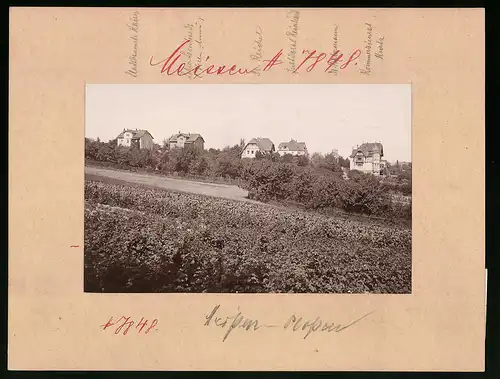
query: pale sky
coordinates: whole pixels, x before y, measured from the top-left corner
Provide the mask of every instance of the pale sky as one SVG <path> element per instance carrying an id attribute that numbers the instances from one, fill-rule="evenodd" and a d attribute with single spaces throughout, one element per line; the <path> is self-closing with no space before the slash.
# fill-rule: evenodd
<path id="1" fill-rule="evenodd" d="M 200 133 L 205 141 L 205 148 L 222 148 L 228 145 L 238 144 L 242 137 L 246 142 L 255 137 L 269 137 L 277 147 L 279 143 L 288 141 L 292 138 L 300 142 L 305 142 L 310 153 L 316 152 L 327 153 L 335 149 L 345 158 L 349 155 L 353 147 L 364 142 L 381 142 L 384 147 L 384 158 L 390 161 L 411 161 L 411 86 L 404 84 L 359 84 L 355 85 L 347 84 L 283 84 L 279 85 L 255 84 L 105 84 L 101 85 L 86 85 L 86 124 L 85 137 L 98 138 L 105 142 L 116 137 L 123 129 L 147 129 L 159 144 L 176 132 Z"/>

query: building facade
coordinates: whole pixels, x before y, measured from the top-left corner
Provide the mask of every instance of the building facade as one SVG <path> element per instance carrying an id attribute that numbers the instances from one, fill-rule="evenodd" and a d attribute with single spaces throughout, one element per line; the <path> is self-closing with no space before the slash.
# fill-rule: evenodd
<path id="1" fill-rule="evenodd" d="M 275 152 L 275 147 L 272 141 L 268 138 L 262 138 L 253 138 L 247 143 L 242 151 L 241 156 L 243 158 L 255 158 L 258 151 L 263 154 L 267 153 L 271 153 Z"/>
<path id="2" fill-rule="evenodd" d="M 386 162 L 383 158 L 384 154 L 383 147 L 382 143 L 364 143 L 353 150 L 350 156 L 350 169 L 360 171 L 364 173 L 370 173 L 374 175 L 380 175 L 381 171 L 385 168 Z"/>
<path id="3" fill-rule="evenodd" d="M 117 146 L 130 147 L 137 147 L 141 149 L 153 149 L 154 145 L 153 136 L 146 130 L 142 130 L 134 129 L 136 130 L 127 129 L 129 130 L 124 129 L 117 137 Z"/>
<path id="4" fill-rule="evenodd" d="M 169 138 L 167 142 L 169 148 L 176 148 L 193 147 L 202 150 L 204 149 L 204 144 L 205 140 L 203 138 L 200 134 L 187 133 L 183 133 L 179 132 Z"/>
<path id="5" fill-rule="evenodd" d="M 295 156 L 300 156 L 302 155 L 307 156 L 308 154 L 307 147 L 305 143 L 303 142 L 298 142 L 292 139 L 288 142 L 283 142 L 278 145 L 278 153 L 282 156 L 289 154 Z"/>

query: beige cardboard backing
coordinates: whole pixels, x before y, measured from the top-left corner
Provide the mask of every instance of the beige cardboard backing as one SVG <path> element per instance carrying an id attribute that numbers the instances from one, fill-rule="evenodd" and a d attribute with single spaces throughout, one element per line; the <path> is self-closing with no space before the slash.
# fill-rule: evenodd
<path id="1" fill-rule="evenodd" d="M 166 57 L 186 36 L 184 25 L 203 17 L 203 42 L 214 63 L 234 63 L 248 68 L 257 24 L 263 31 L 263 56 L 269 60 L 280 48 L 289 49 L 286 33 L 290 20 L 285 9 L 139 9 L 138 58 L 139 77 L 125 75 L 132 50 L 131 31 L 126 28 L 134 9 L 11 8 L 10 17 L 9 220 L 9 369 L 22 369 L 257 370 L 483 370 L 485 327 L 484 228 L 484 11 L 480 9 L 371 9 L 300 9 L 297 43 L 298 57 L 303 49 L 332 50 L 333 24 L 338 25 L 339 47 L 343 52 L 365 47 L 366 23 L 372 23 L 374 43 L 377 35 L 384 35 L 384 60 L 372 58 L 372 74 L 363 76 L 358 69 L 348 68 L 336 76 L 320 70 L 296 76 L 279 67 L 259 76 L 206 77 L 202 83 L 412 83 L 413 216 L 413 291 L 411 295 L 252 295 L 165 294 L 107 295 L 83 294 L 83 185 L 84 87 L 86 83 L 191 83 L 186 77 L 160 75 L 158 67 L 149 67 L 149 56 Z M 371 310 L 377 311 L 343 333 L 312 334 L 305 340 L 298 334 L 269 329 L 252 332 L 234 331 L 223 344 L 221 329 L 204 327 L 204 316 L 217 303 L 224 315 L 234 315 L 238 305 L 246 316 L 272 323 L 284 321 L 292 313 L 313 319 L 317 316 L 343 324 Z M 158 328 L 147 335 L 132 332 L 124 336 L 99 328 L 110 317 L 159 318 Z"/>

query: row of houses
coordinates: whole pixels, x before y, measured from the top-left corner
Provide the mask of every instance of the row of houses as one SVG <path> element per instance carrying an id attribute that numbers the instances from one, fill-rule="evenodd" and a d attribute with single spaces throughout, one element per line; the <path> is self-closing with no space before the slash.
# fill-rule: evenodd
<path id="1" fill-rule="evenodd" d="M 277 152 L 281 155 L 290 154 L 295 156 L 308 154 L 307 148 L 305 142 L 298 142 L 292 139 L 288 142 L 279 143 L 277 151 L 273 142 L 268 138 L 252 138 L 245 146 L 241 154 L 242 158 L 255 158 L 257 152 L 266 153 Z M 136 146 L 142 149 L 152 149 L 154 145 L 153 136 L 146 130 L 138 130 L 140 129 L 130 130 L 124 129 L 117 137 L 117 146 L 131 147 Z M 173 135 L 167 139 L 168 148 L 181 148 L 190 146 L 198 148 L 203 150 L 205 141 L 201 135 L 196 133 L 184 133 L 180 132 Z"/>
<path id="2" fill-rule="evenodd" d="M 350 165 L 350 170 L 356 170 L 377 175 L 386 167 L 387 163 L 383 158 L 384 154 L 383 145 L 379 142 L 372 143 L 364 143 L 352 149 L 352 153 L 349 157 Z M 241 154 L 241 158 L 255 158 L 258 152 L 263 154 L 276 152 L 282 156 L 289 154 L 293 156 L 308 156 L 309 154 L 305 142 L 299 142 L 293 139 L 287 142 L 281 142 L 276 150 L 274 143 L 268 138 L 252 138 L 243 148 Z M 147 130 L 128 130 L 124 129 L 117 137 L 117 145 L 129 147 L 136 146 L 142 149 L 153 149 L 154 146 L 153 137 Z M 179 133 L 172 135 L 166 142 L 169 148 L 181 148 L 191 146 L 203 150 L 205 141 L 201 135 L 196 133 L 183 133 Z"/>
<path id="3" fill-rule="evenodd" d="M 133 130 L 125 129 L 117 136 L 117 146 L 132 147 L 136 146 L 142 149 L 154 149 L 154 144 L 153 137 L 149 131 L 137 129 Z M 171 136 L 167 141 L 167 143 L 170 148 L 191 146 L 204 149 L 204 139 L 200 134 L 184 133 L 180 132 Z"/>
<path id="4" fill-rule="evenodd" d="M 274 143 L 268 138 L 262 138 L 260 137 L 251 139 L 244 147 L 241 153 L 241 158 L 255 158 L 258 152 L 265 154 L 266 153 L 273 153 L 277 152 L 282 156 L 289 154 L 293 156 L 307 156 L 308 152 L 306 144 L 303 142 L 298 142 L 292 139 L 288 142 L 283 142 L 278 145 L 278 149 L 276 149 Z"/>

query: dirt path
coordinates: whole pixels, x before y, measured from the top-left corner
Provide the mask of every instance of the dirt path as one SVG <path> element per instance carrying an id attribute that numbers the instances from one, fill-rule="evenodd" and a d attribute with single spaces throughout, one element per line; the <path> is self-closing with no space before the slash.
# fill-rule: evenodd
<path id="1" fill-rule="evenodd" d="M 187 192 L 230 199 L 237 200 L 250 201 L 246 197 L 249 192 L 233 185 L 218 184 L 201 182 L 170 178 L 147 174 L 129 172 L 86 166 L 85 171 L 86 177 L 94 180 L 105 179 L 107 178 L 130 183 L 139 184 L 178 191 Z"/>

